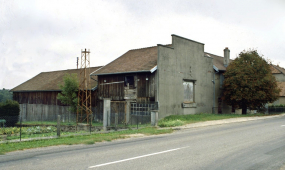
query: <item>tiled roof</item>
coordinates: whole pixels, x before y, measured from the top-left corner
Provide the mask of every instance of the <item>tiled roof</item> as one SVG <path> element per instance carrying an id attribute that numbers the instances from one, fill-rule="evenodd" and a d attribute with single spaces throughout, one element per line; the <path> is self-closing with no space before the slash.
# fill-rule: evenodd
<path id="1" fill-rule="evenodd" d="M 157 66 L 157 54 L 158 50 L 156 45 L 152 47 L 148 47 L 139 49 L 136 49 L 130 50 L 124 54 L 108 64 L 95 72 L 94 72 L 90 74 L 94 75 L 115 74 L 122 73 L 145 72 L 149 71 L 152 69 L 156 66 Z M 209 57 L 213 58 L 213 65 L 220 71 L 226 71 L 226 67 L 224 65 L 224 58 L 220 56 L 205 52 L 205 56 L 209 56 Z M 281 73 L 285 74 L 285 69 L 281 67 L 273 65 L 271 65 L 272 74 L 273 73 Z M 170 45 L 165 45 L 168 46 L 172 46 Z M 229 60 L 232 61 L 234 60 Z"/>
<path id="2" fill-rule="evenodd" d="M 285 96 L 285 82 L 279 82 L 277 83 L 279 88 L 281 88 L 281 91 L 279 96 Z"/>
<path id="3" fill-rule="evenodd" d="M 277 65 L 275 65 L 271 64 L 271 69 L 272 69 L 275 71 L 271 73 L 281 73 L 285 74 L 285 69 Z"/>
<path id="4" fill-rule="evenodd" d="M 154 47 L 149 47 L 145 48 L 130 50 L 121 56 L 105 66 L 95 72 L 92 73 L 92 75 L 99 75 L 110 74 L 123 73 L 138 72 L 149 71 L 157 65 L 157 50 L 158 52 L 157 46 L 152 46 Z M 208 55 L 213 58 L 213 61 L 214 65 L 220 70 L 225 72 L 226 68 L 223 64 L 223 57 L 222 57 L 208 53 L 205 53 L 205 55 Z M 166 46 L 170 46 L 172 45 L 168 45 Z"/>
<path id="5" fill-rule="evenodd" d="M 79 79 L 80 69 L 71 69 L 69 70 L 64 70 L 48 72 L 43 72 L 30 79 L 27 81 L 12 89 L 10 90 L 15 92 L 18 91 L 59 91 L 60 89 L 57 85 L 63 82 L 63 77 L 66 73 L 67 74 L 77 73 L 78 81 Z M 91 87 L 95 87 L 97 84 L 97 82 L 93 80 L 91 80 Z M 102 67 L 91 67 L 90 70 L 90 72 L 92 72 Z M 92 78 L 96 78 L 97 80 L 97 76 Z"/>
<path id="6" fill-rule="evenodd" d="M 155 47 L 150 47 L 138 49 L 130 50 L 121 56 L 105 66 L 100 69 L 94 73 L 91 74 L 95 75 L 110 74 L 119 73 L 136 72 L 149 71 L 157 65 L 157 53 L 158 51 L 157 46 L 153 46 Z"/>
<path id="7" fill-rule="evenodd" d="M 277 74 L 282 72 L 277 69 L 271 64 L 270 63 L 270 67 L 272 74 Z"/>
<path id="8" fill-rule="evenodd" d="M 205 55 L 207 55 L 213 58 L 213 65 L 217 67 L 220 71 L 226 71 L 226 67 L 224 65 L 224 59 L 223 57 L 212 54 L 205 52 Z M 231 59 L 230 61 L 232 61 Z"/>

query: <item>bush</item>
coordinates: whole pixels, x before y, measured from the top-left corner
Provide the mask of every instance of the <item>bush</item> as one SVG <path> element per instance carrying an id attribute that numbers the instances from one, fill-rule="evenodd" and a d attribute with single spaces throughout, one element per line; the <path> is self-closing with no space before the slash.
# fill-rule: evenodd
<path id="1" fill-rule="evenodd" d="M 285 104 L 282 104 L 278 105 L 270 105 L 269 108 L 280 107 L 285 107 Z"/>
<path id="2" fill-rule="evenodd" d="M 20 111 L 19 103 L 17 101 L 7 100 L 3 103 L 0 103 L 0 119 L 5 119 L 6 121 L 6 126 L 16 126 L 14 125 L 18 122 Z"/>

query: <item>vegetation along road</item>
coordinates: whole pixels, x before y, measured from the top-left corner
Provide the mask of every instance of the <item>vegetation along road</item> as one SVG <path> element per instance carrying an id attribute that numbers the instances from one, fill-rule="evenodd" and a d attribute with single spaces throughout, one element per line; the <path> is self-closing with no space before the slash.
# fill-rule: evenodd
<path id="1" fill-rule="evenodd" d="M 137 134 L 138 137 L 133 138 L 93 144 L 91 145 L 73 145 L 57 146 L 12 152 L 0 156 L 0 169 L 105 169 L 204 169 L 265 169 L 276 170 L 284 168 L 285 158 L 285 116 L 281 116 L 274 118 L 252 121 L 211 126 L 187 129 L 181 130 L 171 134 L 166 134 L 155 136 L 140 137 L 141 135 Z"/>

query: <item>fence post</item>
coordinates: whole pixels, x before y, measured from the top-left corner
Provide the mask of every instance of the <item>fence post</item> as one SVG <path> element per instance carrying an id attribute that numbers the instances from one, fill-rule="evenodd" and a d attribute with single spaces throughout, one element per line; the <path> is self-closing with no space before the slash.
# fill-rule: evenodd
<path id="1" fill-rule="evenodd" d="M 103 130 L 105 131 L 107 130 L 107 126 L 111 125 L 110 124 L 110 115 L 109 117 L 111 110 L 111 105 L 110 98 L 104 98 L 103 109 Z"/>
<path id="2" fill-rule="evenodd" d="M 137 104 L 136 107 L 136 111 L 137 123 L 137 130 L 138 128 L 138 105 L 140 104 Z"/>
<path id="3" fill-rule="evenodd" d="M 21 135 L 22 123 L 22 117 L 20 117 L 20 142 L 21 140 Z"/>
<path id="4" fill-rule="evenodd" d="M 126 114 L 125 123 L 128 124 L 130 120 L 131 108 L 131 104 L 129 100 L 127 100 L 126 103 Z"/>
<path id="5" fill-rule="evenodd" d="M 90 116 L 91 121 L 90 119 L 90 133 L 91 135 L 91 130 L 92 122 L 93 118 L 92 120 L 92 113 Z"/>
<path id="6" fill-rule="evenodd" d="M 57 118 L 57 136 L 60 137 L 60 115 L 58 115 Z"/>
<path id="7" fill-rule="evenodd" d="M 154 126 L 158 126 L 158 110 L 152 110 L 151 113 L 151 125 Z"/>
<path id="8" fill-rule="evenodd" d="M 108 112 L 109 111 L 103 113 L 103 130 L 106 131 L 107 129 L 108 113 Z"/>
<path id="9" fill-rule="evenodd" d="M 115 113 L 115 130 L 117 130 L 118 120 L 118 113 Z"/>

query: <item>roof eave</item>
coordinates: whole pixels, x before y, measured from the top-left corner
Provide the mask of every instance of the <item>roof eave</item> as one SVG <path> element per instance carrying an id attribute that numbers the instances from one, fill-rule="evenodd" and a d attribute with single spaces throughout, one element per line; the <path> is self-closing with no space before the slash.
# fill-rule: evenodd
<path id="1" fill-rule="evenodd" d="M 48 92 L 59 91 L 63 91 L 61 90 L 12 90 L 14 91 L 10 90 L 13 92 Z"/>
<path id="2" fill-rule="evenodd" d="M 219 72 L 219 69 L 214 65 L 213 64 L 213 69 L 217 72 Z"/>
<path id="3" fill-rule="evenodd" d="M 125 74 L 140 73 L 147 73 L 148 72 L 153 73 L 157 68 L 157 66 L 155 67 L 150 70 L 145 70 L 137 71 L 123 72 L 108 73 L 100 73 L 98 74 L 94 73 L 90 76 L 93 76 L 98 75 L 96 76 L 104 75 L 108 75 L 121 74 Z"/>

